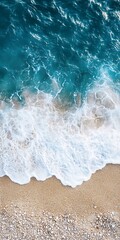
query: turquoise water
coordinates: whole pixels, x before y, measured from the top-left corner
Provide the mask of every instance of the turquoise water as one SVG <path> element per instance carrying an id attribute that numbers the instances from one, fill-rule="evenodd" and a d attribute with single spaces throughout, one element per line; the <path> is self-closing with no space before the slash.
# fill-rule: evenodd
<path id="1" fill-rule="evenodd" d="M 64 185 L 68 185 L 75 186 L 90 178 L 91 174 L 108 163 L 120 163 L 120 149 L 118 143 L 120 140 L 120 64 L 119 60 L 120 50 L 120 25 L 120 21 L 119 0 L 113 0 L 106 1 L 98 0 L 91 0 L 87 1 L 79 0 L 72 1 L 68 0 L 2 0 L 0 3 L 0 104 L 1 108 L 0 113 L 1 130 L 0 143 L 0 171 L 1 176 L 8 175 L 14 181 L 21 183 L 25 183 L 29 181 L 30 177 L 34 176 L 39 180 L 43 180 L 53 175 L 60 179 Z"/>
<path id="2" fill-rule="evenodd" d="M 38 89 L 48 93 L 56 94 L 53 88 L 52 82 L 53 78 L 59 84 L 62 89 L 59 94 L 62 99 L 69 95 L 68 99 L 73 102 L 73 95 L 75 91 L 86 91 L 86 88 L 91 86 L 94 82 L 98 80 L 101 75 L 101 68 L 107 70 L 107 72 L 113 81 L 119 81 L 120 76 L 119 71 L 120 66 L 119 63 L 119 20 L 120 16 L 118 4 L 119 1 L 72 1 L 68 0 L 54 1 L 28 1 L 2 0 L 0 4 L 0 93 L 6 97 L 19 94 L 27 87 L 34 91 Z"/>

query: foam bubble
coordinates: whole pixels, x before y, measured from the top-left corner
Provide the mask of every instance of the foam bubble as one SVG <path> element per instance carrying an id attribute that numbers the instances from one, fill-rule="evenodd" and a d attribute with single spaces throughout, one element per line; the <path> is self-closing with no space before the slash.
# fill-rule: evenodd
<path id="1" fill-rule="evenodd" d="M 25 105 L 21 107 L 15 99 L 11 100 L 9 106 L 4 102 L 0 102 L 0 176 L 7 175 L 14 181 L 20 184 L 24 184 L 29 182 L 31 177 L 35 177 L 39 180 L 44 180 L 54 175 L 65 185 L 69 185 L 74 187 L 89 179 L 92 173 L 110 163 L 116 164 L 120 163 L 120 148 L 119 144 L 120 140 L 120 98 L 117 92 L 115 92 L 109 85 L 103 86 L 102 85 L 93 88 L 88 94 L 82 104 L 75 105 L 74 108 L 65 109 L 58 100 L 54 99 L 51 95 L 40 92 L 37 94 L 33 94 L 26 90 L 22 93 L 25 100 Z"/>

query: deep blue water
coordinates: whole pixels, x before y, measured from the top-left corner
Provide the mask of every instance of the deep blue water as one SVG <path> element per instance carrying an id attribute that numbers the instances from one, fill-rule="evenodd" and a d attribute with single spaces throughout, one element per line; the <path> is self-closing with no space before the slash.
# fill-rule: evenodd
<path id="1" fill-rule="evenodd" d="M 74 100 L 74 92 L 84 92 L 96 81 L 102 77 L 102 71 L 107 71 L 107 73 L 114 82 L 119 81 L 120 76 L 119 73 L 120 66 L 119 61 L 119 39 L 120 35 L 119 32 L 120 26 L 119 20 L 120 16 L 118 0 L 109 0 L 89 1 L 77 0 L 73 1 L 69 0 L 1 0 L 0 3 L 0 93 L 7 98 L 14 95 L 19 96 L 26 87 L 33 91 L 39 89 L 45 92 L 51 93 L 56 97 L 56 92 L 52 85 L 54 79 L 62 90 L 58 94 L 61 99 L 73 102 Z"/>

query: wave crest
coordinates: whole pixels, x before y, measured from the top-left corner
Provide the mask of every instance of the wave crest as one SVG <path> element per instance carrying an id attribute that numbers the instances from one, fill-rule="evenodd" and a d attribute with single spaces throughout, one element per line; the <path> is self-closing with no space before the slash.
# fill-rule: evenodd
<path id="1" fill-rule="evenodd" d="M 120 149 L 119 145 L 120 139 L 120 95 L 107 85 L 94 87 L 91 91 L 90 90 L 82 103 L 80 96 L 76 95 L 76 99 L 79 98 L 79 101 L 76 100 L 75 105 L 66 109 L 59 100 L 52 97 L 52 95 L 41 92 L 37 94 L 33 94 L 26 90 L 22 93 L 25 100 L 24 106 L 21 106 L 14 98 L 8 104 L 3 101 L 0 102 L 0 172 L 0 176 L 7 175 L 14 181 L 20 184 L 24 184 L 30 181 L 30 178 L 34 176 L 39 180 L 44 180 L 54 175 L 65 185 L 69 185 L 74 187 L 89 179 L 92 173 L 103 167 L 108 163 L 120 163 Z"/>

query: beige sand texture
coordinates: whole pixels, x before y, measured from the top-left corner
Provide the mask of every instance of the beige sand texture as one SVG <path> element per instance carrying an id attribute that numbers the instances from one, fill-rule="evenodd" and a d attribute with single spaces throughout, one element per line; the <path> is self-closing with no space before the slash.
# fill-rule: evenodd
<path id="1" fill-rule="evenodd" d="M 57 239 L 55 240 L 64 239 L 72 239 L 76 240 L 89 239 L 111 239 L 120 239 L 119 225 L 120 209 L 120 165 L 107 165 L 106 167 L 98 171 L 92 176 L 90 180 L 75 188 L 67 187 L 64 186 L 54 177 L 43 182 L 40 182 L 33 178 L 29 184 L 23 185 L 19 185 L 11 181 L 7 176 L 0 179 L 0 207 L 2 227 L 1 228 L 1 239 Z M 26 231 L 26 226 L 30 230 Z M 31 234 L 30 229 L 34 229 Z M 43 227 L 45 224 L 46 228 Z"/>

